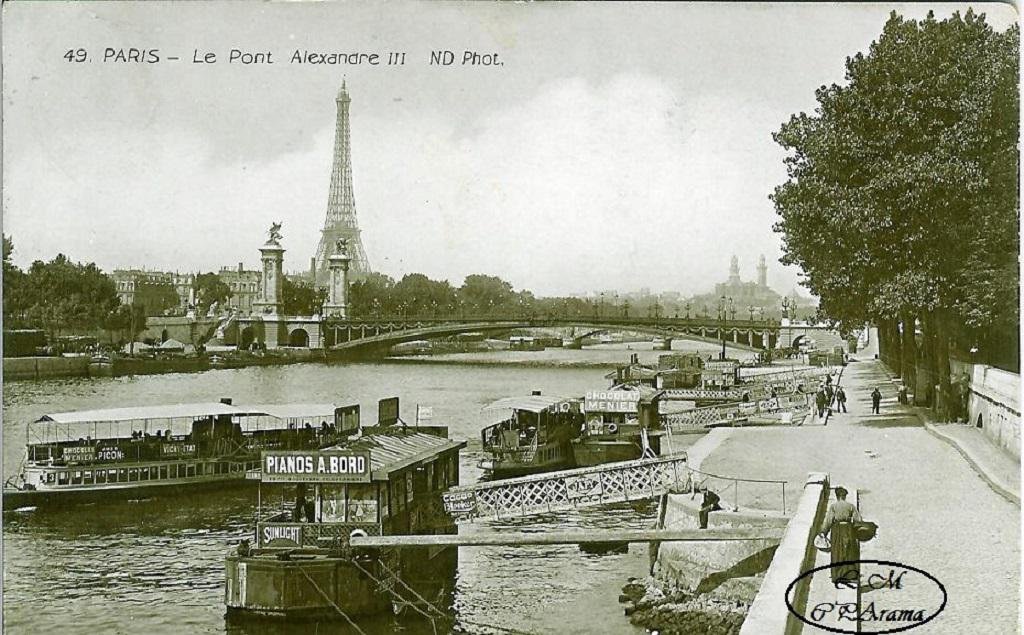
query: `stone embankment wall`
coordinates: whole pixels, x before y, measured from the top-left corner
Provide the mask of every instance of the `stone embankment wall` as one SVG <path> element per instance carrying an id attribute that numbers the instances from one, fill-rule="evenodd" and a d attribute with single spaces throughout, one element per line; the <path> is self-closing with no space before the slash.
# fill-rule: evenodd
<path id="1" fill-rule="evenodd" d="M 716 585 L 717 594 L 722 597 L 751 600 L 760 586 L 760 578 L 756 574 L 758 569 L 763 571 L 771 557 L 771 549 L 777 541 L 775 540 L 713 541 L 695 543 L 670 542 L 660 544 L 652 575 L 666 587 L 690 592 Z M 785 527 L 787 519 L 778 512 L 761 512 L 754 510 L 731 511 L 728 501 L 722 500 L 722 510 L 709 513 L 708 529 L 732 527 L 740 528 Z M 671 529 L 698 529 L 701 495 L 668 495 L 665 517 L 665 527 Z"/>
<path id="2" fill-rule="evenodd" d="M 786 593 L 791 583 L 806 571 L 813 568 L 816 555 L 813 538 L 827 507 L 829 484 L 827 474 L 808 474 L 804 491 L 762 582 L 761 587 L 750 608 L 740 631 L 740 635 L 760 635 L 765 633 L 788 634 L 802 633 L 803 623 L 787 608 Z M 796 609 L 803 613 L 810 590 L 810 575 L 794 591 L 790 600 Z"/>
<path id="3" fill-rule="evenodd" d="M 998 445 L 1019 459 L 1021 446 L 1020 429 L 1020 375 L 988 366 L 977 364 L 970 369 L 971 380 L 968 404 L 969 423 L 979 427 Z"/>
<path id="4" fill-rule="evenodd" d="M 19 358 L 3 358 L 3 380 L 30 379 L 42 379 L 56 377 L 79 376 L 87 376 L 90 357 L 19 357 Z"/>

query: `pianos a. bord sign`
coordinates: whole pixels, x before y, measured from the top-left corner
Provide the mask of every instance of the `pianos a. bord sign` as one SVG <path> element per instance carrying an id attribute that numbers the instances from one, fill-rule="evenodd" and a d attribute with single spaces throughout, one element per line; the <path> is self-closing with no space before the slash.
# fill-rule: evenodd
<path id="1" fill-rule="evenodd" d="M 371 481 L 371 467 L 369 451 L 331 451 L 263 451 L 261 460 L 262 472 L 261 481 L 266 482 L 316 482 L 339 483 L 365 483 Z"/>

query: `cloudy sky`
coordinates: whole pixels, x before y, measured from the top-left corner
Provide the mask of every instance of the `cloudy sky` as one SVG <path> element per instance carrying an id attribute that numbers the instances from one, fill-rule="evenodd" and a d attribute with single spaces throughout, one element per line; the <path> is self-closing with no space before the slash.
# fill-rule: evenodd
<path id="1" fill-rule="evenodd" d="M 842 80 L 845 57 L 868 48 L 892 10 L 921 17 L 932 7 L 940 18 L 967 5 L 801 4 L 633 4 L 185 3 L 17 3 L 4 5 L 3 232 L 13 236 L 19 265 L 60 253 L 110 269 L 124 267 L 181 270 L 212 270 L 241 261 L 254 268 L 269 223 L 282 220 L 287 269 L 303 269 L 313 255 L 326 212 L 335 119 L 334 96 L 344 74 L 350 90 L 354 187 L 366 251 L 374 268 L 394 276 L 416 271 L 458 284 L 469 273 L 491 273 L 544 295 L 599 289 L 703 291 L 725 277 L 731 253 L 739 255 L 742 277 L 752 280 L 759 253 L 769 258 L 769 283 L 784 292 L 796 284 L 797 272 L 775 263 L 780 253 L 769 192 L 784 180 L 783 155 L 770 136 L 792 113 L 813 109 L 815 87 Z M 405 66 L 308 66 L 288 63 L 295 49 L 328 52 L 406 52 Z M 107 48 L 157 49 L 157 64 L 102 62 Z M 274 65 L 228 64 L 230 49 L 273 53 Z M 503 66 L 472 67 L 459 64 L 464 50 L 498 54 Z M 980 5 L 1000 30 L 1017 19 L 1007 5 Z M 429 66 L 431 50 L 455 51 L 457 62 L 449 67 Z M 217 64 L 192 64 L 195 51 L 217 53 Z M 90 62 L 68 62 L 66 51 L 86 48 Z"/>

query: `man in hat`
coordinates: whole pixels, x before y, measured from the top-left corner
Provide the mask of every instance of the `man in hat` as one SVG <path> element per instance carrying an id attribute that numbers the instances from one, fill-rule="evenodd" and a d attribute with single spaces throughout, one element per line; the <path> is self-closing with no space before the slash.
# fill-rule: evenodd
<path id="1" fill-rule="evenodd" d="M 840 485 L 835 488 L 836 500 L 829 505 L 819 533 L 823 535 L 829 535 L 831 544 L 831 563 L 859 560 L 860 552 L 859 543 L 854 531 L 854 523 L 863 521 L 859 511 L 854 505 L 846 501 L 848 490 Z M 858 567 L 856 564 L 831 567 L 831 575 L 833 583 L 843 580 L 852 580 L 856 584 Z"/>
<path id="2" fill-rule="evenodd" d="M 881 394 L 879 388 L 875 387 L 871 394 L 872 408 L 872 414 L 880 414 L 880 408 Z"/>
<path id="3" fill-rule="evenodd" d="M 722 509 L 719 504 L 720 498 L 717 494 L 705 486 L 701 491 L 702 493 L 702 501 L 699 513 L 699 523 L 701 529 L 707 529 L 709 514 L 712 511 L 717 511 Z"/>

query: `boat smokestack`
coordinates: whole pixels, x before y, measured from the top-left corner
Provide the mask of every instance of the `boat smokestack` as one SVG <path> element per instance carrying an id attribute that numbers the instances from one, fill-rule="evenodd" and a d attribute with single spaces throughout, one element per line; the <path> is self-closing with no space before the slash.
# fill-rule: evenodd
<path id="1" fill-rule="evenodd" d="M 223 404 L 228 405 L 232 405 L 232 398 L 221 398 L 220 401 Z"/>

